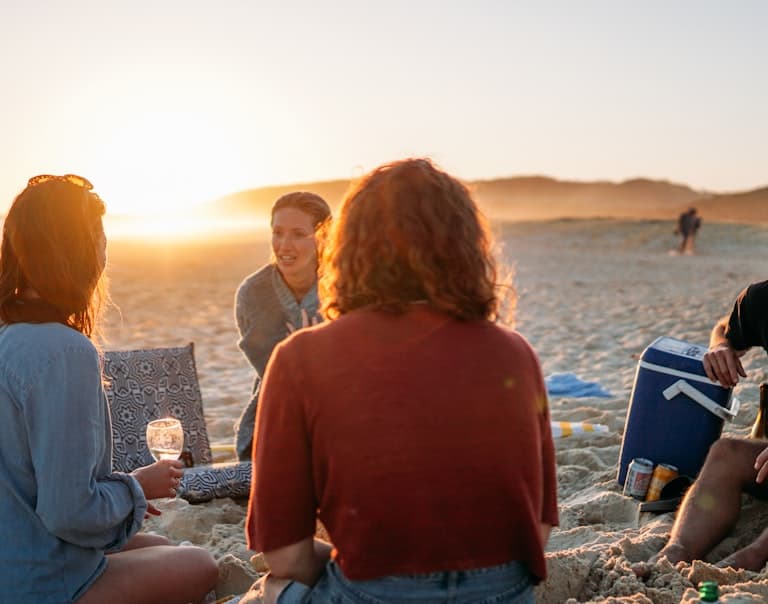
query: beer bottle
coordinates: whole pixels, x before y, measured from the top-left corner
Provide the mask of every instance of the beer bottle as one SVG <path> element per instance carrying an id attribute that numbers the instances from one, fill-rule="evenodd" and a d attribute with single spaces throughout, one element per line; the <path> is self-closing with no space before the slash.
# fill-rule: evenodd
<path id="1" fill-rule="evenodd" d="M 719 602 L 719 587 L 717 582 L 713 581 L 704 581 L 699 584 L 698 590 L 699 594 L 700 602 L 716 603 Z"/>
<path id="2" fill-rule="evenodd" d="M 766 439 L 768 436 L 768 383 L 761 383 L 760 385 L 759 406 L 756 419 L 755 419 L 750 436 L 755 439 Z"/>

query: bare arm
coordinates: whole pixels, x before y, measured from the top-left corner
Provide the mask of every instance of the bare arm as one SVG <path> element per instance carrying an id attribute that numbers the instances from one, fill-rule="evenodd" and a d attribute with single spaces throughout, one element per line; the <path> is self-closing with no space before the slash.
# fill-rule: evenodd
<path id="1" fill-rule="evenodd" d="M 542 540 L 542 545 L 546 547 L 550 534 L 552 528 L 550 524 L 545 523 L 541 522 L 540 525 L 540 533 Z"/>
<path id="2" fill-rule="evenodd" d="M 732 347 L 725 334 L 729 319 L 726 315 L 716 323 L 711 332 L 708 352 L 704 355 L 703 362 L 705 372 L 710 379 L 719 383 L 725 387 L 733 387 L 739 382 L 739 376 L 746 377 L 746 373 L 741 363 L 740 358 L 747 350 L 736 350 Z"/>
<path id="3" fill-rule="evenodd" d="M 728 316 L 726 315 L 717 322 L 711 331 L 709 345 L 710 349 L 722 345 L 730 345 L 725 335 L 725 331 L 728 323 Z"/>
<path id="4" fill-rule="evenodd" d="M 269 573 L 257 581 L 241 600 L 241 604 L 275 604 L 284 588 L 293 580 L 312 587 L 321 575 L 324 566 L 330 556 L 332 545 L 317 539 L 308 538 L 298 542 L 278 549 L 263 553 L 264 560 L 269 568 Z"/>
<path id="5" fill-rule="evenodd" d="M 264 552 L 264 558 L 272 576 L 279 579 L 291 579 L 310 586 L 314 585 L 320 576 L 324 566 L 330 557 L 332 545 L 318 539 L 308 538 L 301 541 L 275 550 Z"/>

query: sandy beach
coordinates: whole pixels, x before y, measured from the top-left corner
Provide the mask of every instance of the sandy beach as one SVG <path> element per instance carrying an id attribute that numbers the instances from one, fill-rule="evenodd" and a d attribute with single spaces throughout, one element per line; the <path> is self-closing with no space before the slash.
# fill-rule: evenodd
<path id="1" fill-rule="evenodd" d="M 607 424 L 609 433 L 574 436 L 556 440 L 561 527 L 554 530 L 547 548 L 550 578 L 537 589 L 538 603 L 591 602 L 675 603 L 699 601 L 693 588 L 700 580 L 713 579 L 720 583 L 723 602 L 768 602 L 768 573 L 722 570 L 705 562 L 658 567 L 647 582 L 636 579 L 629 566 L 654 554 L 664 543 L 672 522 L 672 514 L 639 516 L 636 501 L 623 496 L 615 477 L 628 403 L 639 356 L 656 337 L 667 336 L 705 345 L 714 320 L 730 310 L 733 299 L 748 282 L 766 278 L 763 256 L 768 246 L 768 226 L 705 223 L 699 235 L 695 257 L 672 254 L 678 243 L 672 222 L 598 219 L 494 224 L 500 255 L 513 272 L 518 295 L 516 326 L 538 352 L 545 375 L 570 371 L 585 380 L 598 382 L 613 395 L 609 398 L 551 398 L 552 419 Z M 110 244 L 109 273 L 112 296 L 119 310 L 107 313 L 107 349 L 182 345 L 193 340 L 210 438 L 214 446 L 232 443 L 232 425 L 249 396 L 254 373 L 237 348 L 232 303 L 237 283 L 268 260 L 265 232 L 249 238 L 211 243 L 158 244 L 115 241 Z M 207 547 L 218 558 L 221 574 L 217 596 L 243 592 L 257 575 L 250 565 L 243 534 L 244 506 L 228 499 L 195 506 L 179 500 L 166 505 L 165 515 L 147 522 L 147 528 L 167 535 L 176 542 L 187 541 Z M 726 425 L 724 434 L 746 435 L 755 416 L 760 382 L 768 379 L 768 361 L 762 351 L 753 351 L 744 358 L 748 376 L 735 390 L 743 405 L 735 422 Z M 748 501 L 737 529 L 711 555 L 717 561 L 756 536 L 768 519 L 768 507 Z"/>

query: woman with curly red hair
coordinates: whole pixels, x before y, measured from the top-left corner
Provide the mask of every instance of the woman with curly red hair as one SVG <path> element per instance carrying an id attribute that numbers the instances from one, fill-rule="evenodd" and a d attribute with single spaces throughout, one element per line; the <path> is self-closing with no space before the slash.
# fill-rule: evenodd
<path id="1" fill-rule="evenodd" d="M 246 530 L 250 548 L 263 552 L 271 573 L 263 585 L 267 602 L 421 602 L 533 602 L 533 585 L 545 577 L 544 547 L 551 526 L 557 523 L 555 466 L 546 393 L 537 356 L 520 334 L 494 323 L 498 305 L 496 272 L 488 230 L 466 187 L 427 160 L 410 159 L 382 166 L 365 176 L 345 198 L 324 251 L 320 287 L 328 323 L 298 332 L 277 347 L 267 368 L 256 425 L 253 480 Z M 317 518 L 325 525 L 333 545 L 314 539 Z M 255 588 L 243 602 L 253 601 Z"/>

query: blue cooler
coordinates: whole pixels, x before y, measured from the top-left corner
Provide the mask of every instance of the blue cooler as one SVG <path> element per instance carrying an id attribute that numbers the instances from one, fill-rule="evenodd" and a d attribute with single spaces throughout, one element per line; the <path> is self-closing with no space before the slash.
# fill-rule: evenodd
<path id="1" fill-rule="evenodd" d="M 710 447 L 721 435 L 724 421 L 733 419 L 738 411 L 738 399 L 731 397 L 732 390 L 711 381 L 704 372 L 702 360 L 707 348 L 668 337 L 660 337 L 647 347 L 640 358 L 631 395 L 619 460 L 618 482 L 623 486 L 630 462 L 637 457 L 647 458 L 655 464 L 664 463 L 676 466 L 680 474 L 696 477 Z"/>

